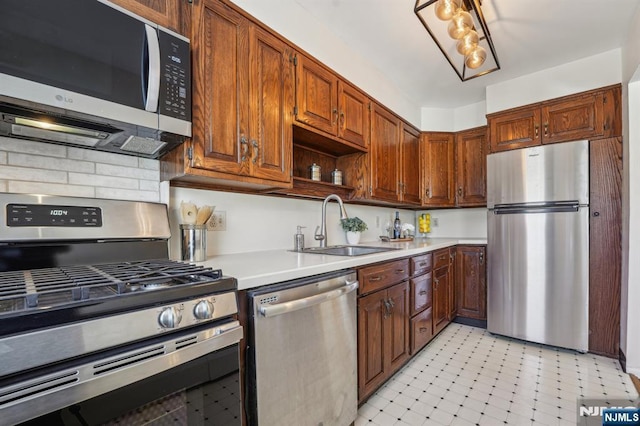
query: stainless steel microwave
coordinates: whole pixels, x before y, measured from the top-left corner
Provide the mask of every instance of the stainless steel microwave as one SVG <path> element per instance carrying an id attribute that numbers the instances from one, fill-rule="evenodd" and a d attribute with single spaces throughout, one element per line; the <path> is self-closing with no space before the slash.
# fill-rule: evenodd
<path id="1" fill-rule="evenodd" d="M 191 136 L 191 73 L 189 40 L 105 0 L 55 0 L 41 1 L 3 0 L 0 24 L 0 135 L 38 140 L 120 153 L 156 158 Z"/>

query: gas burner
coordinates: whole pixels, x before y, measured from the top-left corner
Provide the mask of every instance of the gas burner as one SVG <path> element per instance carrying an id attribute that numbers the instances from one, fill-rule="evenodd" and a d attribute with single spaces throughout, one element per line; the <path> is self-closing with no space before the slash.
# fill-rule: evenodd
<path id="1" fill-rule="evenodd" d="M 163 282 L 157 282 L 135 283 L 127 283 L 125 284 L 129 292 L 147 291 L 151 291 L 170 287 L 175 281 L 169 279 Z"/>

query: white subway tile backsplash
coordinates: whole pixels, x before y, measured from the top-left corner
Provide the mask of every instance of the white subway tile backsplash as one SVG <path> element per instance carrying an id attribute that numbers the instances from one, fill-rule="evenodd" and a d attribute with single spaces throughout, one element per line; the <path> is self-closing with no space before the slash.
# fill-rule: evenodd
<path id="1" fill-rule="evenodd" d="M 160 168 L 160 161 L 158 160 L 143 158 L 139 158 L 138 160 L 139 168 L 151 170 L 159 170 Z"/>
<path id="2" fill-rule="evenodd" d="M 0 137 L 0 151 L 18 152 L 35 154 L 63 158 L 67 156 L 67 149 L 65 146 L 52 144 L 47 144 L 39 142 L 5 137 Z"/>
<path id="3" fill-rule="evenodd" d="M 93 187 L 89 186 L 80 186 L 74 185 L 39 182 L 9 181 L 8 184 L 7 192 L 16 193 L 40 194 L 66 196 L 85 197 L 95 198 L 95 191 Z"/>
<path id="4" fill-rule="evenodd" d="M 158 202 L 159 200 L 159 193 L 151 191 L 130 190 L 124 189 L 107 188 L 95 187 L 95 193 L 97 198 L 102 198 L 126 200 Z"/>
<path id="5" fill-rule="evenodd" d="M 102 175 L 106 175 L 124 177 L 132 178 L 136 179 L 155 180 L 159 181 L 159 171 L 120 166 L 104 164 L 96 164 L 96 173 Z"/>
<path id="6" fill-rule="evenodd" d="M 159 160 L 149 159 L 39 142 L 0 137 L 0 192 L 49 194 L 53 195 L 137 200 L 158 202 L 160 198 Z"/>
<path id="7" fill-rule="evenodd" d="M 69 184 L 88 185 L 99 187 L 103 187 L 127 189 L 132 189 L 136 190 L 140 187 L 137 179 L 124 178 L 115 176 L 110 176 L 90 174 L 80 173 L 69 173 Z"/>
<path id="8" fill-rule="evenodd" d="M 28 167 L 42 169 L 64 171 L 70 171 L 84 173 L 89 173 L 93 174 L 95 171 L 95 164 L 92 162 L 72 160 L 59 158 L 39 156 L 40 155 L 17 153 L 10 152 L 8 156 L 8 164 L 10 165 Z"/>
<path id="9" fill-rule="evenodd" d="M 67 173 L 62 171 L 46 170 L 36 168 L 20 167 L 9 166 L 3 165 L 0 169 L 0 179 L 14 180 L 31 181 L 42 182 L 63 183 L 67 183 Z"/>
<path id="10" fill-rule="evenodd" d="M 153 191 L 158 192 L 159 190 L 159 181 L 141 180 L 139 182 L 139 188 L 140 190 Z"/>
<path id="11" fill-rule="evenodd" d="M 88 150 L 79 148 L 69 147 L 68 150 L 68 158 L 70 159 L 90 161 L 100 163 L 110 164 L 136 168 L 138 165 L 138 158 L 131 156 L 105 152 Z"/>

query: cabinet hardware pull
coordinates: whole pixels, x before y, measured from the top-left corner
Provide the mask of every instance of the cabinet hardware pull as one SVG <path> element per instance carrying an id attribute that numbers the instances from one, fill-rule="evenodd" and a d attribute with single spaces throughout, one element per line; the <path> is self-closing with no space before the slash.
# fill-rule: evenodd
<path id="1" fill-rule="evenodd" d="M 421 267 L 428 265 L 427 264 L 426 262 L 425 262 L 421 262 L 417 265 Z"/>
<path id="2" fill-rule="evenodd" d="M 462 189 L 460 186 L 458 189 L 458 194 L 461 198 L 463 194 Z"/>
<path id="3" fill-rule="evenodd" d="M 426 295 L 427 293 L 427 291 L 425 290 L 423 290 L 419 292 L 419 295 Z"/>
<path id="4" fill-rule="evenodd" d="M 437 279 L 434 280 L 436 285 L 437 287 L 439 284 L 439 280 Z"/>
<path id="5" fill-rule="evenodd" d="M 406 271 L 403 269 L 398 269 L 394 272 L 399 273 L 403 273 Z"/>
<path id="6" fill-rule="evenodd" d="M 241 162 L 243 162 L 247 160 L 248 150 L 249 148 L 247 138 L 244 136 L 242 136 L 240 142 L 242 151 L 241 158 Z"/>
<path id="7" fill-rule="evenodd" d="M 430 189 L 426 189 L 426 196 L 429 198 L 431 198 L 430 191 Z"/>
<path id="8" fill-rule="evenodd" d="M 535 138 L 538 138 L 539 134 L 539 126 L 537 125 L 536 124 L 534 128 L 535 130 Z"/>
<path id="9" fill-rule="evenodd" d="M 391 310 L 395 307 L 394 301 L 393 303 L 393 299 L 388 299 L 389 304 L 390 308 L 390 312 L 391 314 Z"/>
<path id="10" fill-rule="evenodd" d="M 484 253 L 482 252 L 480 252 L 479 257 L 480 265 L 483 265 L 484 263 Z"/>
<path id="11" fill-rule="evenodd" d="M 345 120 L 345 116 L 344 111 L 340 111 L 340 125 L 344 131 L 345 127 L 346 129 Z"/>
<path id="12" fill-rule="evenodd" d="M 338 111 L 335 107 L 332 111 L 332 125 L 336 124 L 336 120 L 338 115 Z"/>
<path id="13" fill-rule="evenodd" d="M 252 145 L 254 149 L 254 154 L 252 162 L 255 164 L 256 164 L 257 160 L 258 160 L 260 148 L 258 143 L 256 140 L 252 140 Z"/>
<path id="14" fill-rule="evenodd" d="M 369 281 L 374 282 L 381 281 L 382 277 L 381 276 L 377 276 L 375 277 L 371 277 L 369 280 Z"/>
<path id="15" fill-rule="evenodd" d="M 390 310 L 391 309 L 390 306 L 389 301 L 388 299 L 384 299 L 383 302 L 385 306 L 385 312 L 384 317 L 385 319 L 389 317 L 391 313 Z"/>
<path id="16" fill-rule="evenodd" d="M 548 134 L 548 122 L 544 123 L 544 135 L 547 136 Z"/>
<path id="17" fill-rule="evenodd" d="M 427 330 L 427 328 L 425 327 L 420 327 L 419 329 L 420 333 L 425 333 Z"/>

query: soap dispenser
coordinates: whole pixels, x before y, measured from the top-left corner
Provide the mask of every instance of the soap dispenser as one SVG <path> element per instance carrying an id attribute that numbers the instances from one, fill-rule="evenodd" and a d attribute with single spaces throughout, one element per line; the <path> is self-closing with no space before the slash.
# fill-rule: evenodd
<path id="1" fill-rule="evenodd" d="M 294 236 L 294 251 L 302 251 L 304 248 L 304 235 L 302 232 L 302 228 L 306 228 L 303 226 L 297 226 L 297 231 L 295 235 Z"/>

